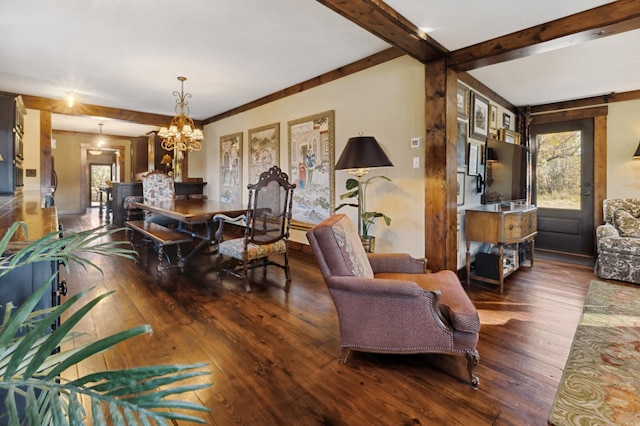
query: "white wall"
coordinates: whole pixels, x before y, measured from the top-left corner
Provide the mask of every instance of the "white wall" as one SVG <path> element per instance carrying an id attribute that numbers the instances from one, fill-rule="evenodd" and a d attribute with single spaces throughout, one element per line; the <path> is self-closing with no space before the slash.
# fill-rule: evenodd
<path id="1" fill-rule="evenodd" d="M 616 102 L 609 104 L 607 124 L 607 198 L 640 198 L 640 159 L 633 159 L 633 155 L 640 142 L 640 100 L 623 102 Z"/>
<path id="2" fill-rule="evenodd" d="M 290 174 L 287 122 L 329 110 L 335 110 L 335 161 L 340 155 L 349 137 L 356 136 L 361 132 L 376 138 L 395 166 L 391 168 L 371 169 L 369 176 L 384 175 L 392 179 L 393 183 L 379 182 L 370 185 L 367 195 L 367 210 L 384 212 L 393 220 L 388 229 L 381 220 L 372 227 L 372 234 L 376 236 L 376 252 L 407 252 L 417 257 L 424 257 L 424 142 L 419 149 L 411 149 L 410 142 L 413 137 L 425 137 L 425 108 L 424 65 L 408 57 L 402 57 L 326 84 L 208 125 L 205 129 L 205 169 L 206 193 L 213 199 L 219 199 L 219 137 L 243 131 L 243 189 L 248 182 L 248 159 L 247 130 L 276 122 L 280 122 L 280 167 Z M 335 205 L 340 204 L 339 196 L 344 190 L 345 181 L 350 175 L 345 171 L 335 171 Z M 291 240 L 307 243 L 304 231 L 294 229 Z M 355 223 L 357 219 L 355 208 L 342 209 Z M 419 169 L 412 168 L 413 157 L 420 157 Z M 190 178 L 198 171 L 192 169 L 190 156 Z"/>

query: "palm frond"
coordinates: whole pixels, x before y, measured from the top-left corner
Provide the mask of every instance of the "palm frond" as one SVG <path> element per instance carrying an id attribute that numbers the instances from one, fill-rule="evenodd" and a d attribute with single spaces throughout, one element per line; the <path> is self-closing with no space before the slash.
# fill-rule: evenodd
<path id="1" fill-rule="evenodd" d="M 0 403 L 0 423 L 12 425 L 81 425 L 88 419 L 81 398 L 88 397 L 93 421 L 96 425 L 167 424 L 167 419 L 204 423 L 202 419 L 190 414 L 209 410 L 200 405 L 168 398 L 210 387 L 209 383 L 183 385 L 185 381 L 211 373 L 201 370 L 206 364 L 149 366 L 132 369 L 94 373 L 69 382 L 61 381 L 60 373 L 91 356 L 111 348 L 118 343 L 151 331 L 150 325 L 141 325 L 70 349 L 59 351 L 60 345 L 78 336 L 72 329 L 102 300 L 113 293 L 102 294 L 87 301 L 82 300 L 92 289 L 87 290 L 70 297 L 60 306 L 34 311 L 38 303 L 50 289 L 54 276 L 40 286 L 18 308 L 8 302 L 0 327 L 0 389 L 6 391 Z M 123 229 L 106 230 L 102 227 L 60 236 L 54 232 L 38 240 L 21 245 L 10 255 L 0 258 L 0 277 L 16 268 L 35 262 L 60 262 L 68 268 L 72 262 L 86 269 L 93 268 L 101 271 L 98 265 L 85 255 L 95 254 L 135 260 L 136 253 L 126 241 L 111 240 L 111 235 Z M 23 224 L 15 222 L 0 241 L 0 253 L 5 251 L 11 238 Z M 73 307 L 73 313 L 54 330 L 49 329 L 53 322 Z"/>

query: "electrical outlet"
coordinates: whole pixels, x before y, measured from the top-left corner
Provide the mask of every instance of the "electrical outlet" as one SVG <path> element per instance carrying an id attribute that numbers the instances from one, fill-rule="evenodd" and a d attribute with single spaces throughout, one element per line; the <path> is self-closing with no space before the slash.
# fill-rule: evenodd
<path id="1" fill-rule="evenodd" d="M 413 157 L 413 168 L 416 169 L 420 167 L 420 157 Z"/>

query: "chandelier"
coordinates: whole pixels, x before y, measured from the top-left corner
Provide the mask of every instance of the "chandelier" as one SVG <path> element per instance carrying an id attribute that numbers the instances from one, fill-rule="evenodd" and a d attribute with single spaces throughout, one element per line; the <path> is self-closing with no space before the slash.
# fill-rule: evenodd
<path id="1" fill-rule="evenodd" d="M 193 119 L 188 116 L 189 112 L 188 102 L 184 100 L 193 96 L 189 93 L 184 94 L 184 81 L 186 81 L 186 77 L 176 77 L 181 83 L 181 88 L 180 92 L 174 90 L 173 95 L 177 97 L 175 110 L 177 115 L 172 118 L 169 128 L 163 126 L 157 134 L 162 138 L 161 144 L 162 148 L 168 151 L 172 151 L 176 150 L 183 151 L 200 151 L 202 148 L 203 133 L 201 129 L 196 129 Z"/>

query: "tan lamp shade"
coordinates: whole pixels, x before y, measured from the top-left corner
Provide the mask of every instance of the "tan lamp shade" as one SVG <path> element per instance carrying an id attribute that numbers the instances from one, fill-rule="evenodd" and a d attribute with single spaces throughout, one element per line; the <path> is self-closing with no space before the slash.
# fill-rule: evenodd
<path id="1" fill-rule="evenodd" d="M 164 154 L 164 155 L 161 160 L 160 164 L 165 165 L 171 164 L 172 160 L 171 156 L 168 154 Z"/>

